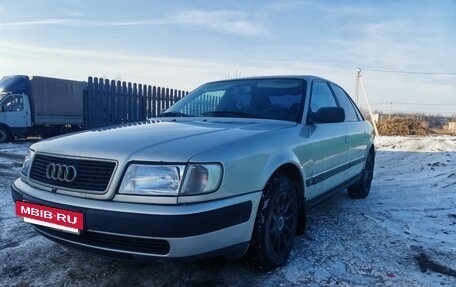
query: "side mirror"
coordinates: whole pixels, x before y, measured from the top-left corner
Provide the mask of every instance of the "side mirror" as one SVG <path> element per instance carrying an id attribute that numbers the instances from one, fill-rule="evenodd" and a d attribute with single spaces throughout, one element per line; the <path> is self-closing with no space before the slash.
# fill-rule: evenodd
<path id="1" fill-rule="evenodd" d="M 313 122 L 318 123 L 336 123 L 343 122 L 345 119 L 345 112 L 343 108 L 337 107 L 323 107 L 318 110 L 313 116 Z"/>

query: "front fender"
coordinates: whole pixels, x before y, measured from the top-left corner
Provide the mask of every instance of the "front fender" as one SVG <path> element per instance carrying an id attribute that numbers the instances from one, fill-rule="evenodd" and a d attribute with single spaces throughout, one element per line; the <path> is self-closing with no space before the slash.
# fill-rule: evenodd
<path id="1" fill-rule="evenodd" d="M 217 147 L 193 157 L 190 161 L 200 163 L 217 162 L 222 164 L 224 172 L 222 182 L 220 188 L 215 192 L 209 194 L 194 196 L 181 196 L 178 200 L 179 203 L 187 203 L 211 200 L 235 196 L 251 192 L 261 191 L 264 187 L 271 176 L 277 169 L 286 164 L 292 164 L 299 170 L 302 178 L 304 179 L 304 167 L 306 163 L 300 162 L 297 153 L 302 150 L 297 147 L 298 144 L 296 138 L 299 134 L 300 129 L 296 126 L 269 133 L 263 134 L 250 137 Z"/>

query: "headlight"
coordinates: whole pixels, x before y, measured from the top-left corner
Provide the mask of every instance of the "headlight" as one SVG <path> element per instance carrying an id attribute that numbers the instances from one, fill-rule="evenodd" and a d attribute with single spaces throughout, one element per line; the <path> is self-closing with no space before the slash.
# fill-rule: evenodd
<path id="1" fill-rule="evenodd" d="M 35 151 L 29 150 L 27 155 L 25 157 L 21 171 L 22 174 L 28 177 L 31 165 L 33 160 L 34 152 Z"/>
<path id="2" fill-rule="evenodd" d="M 184 182 L 180 194 L 185 195 L 191 195 L 214 192 L 218 189 L 222 178 L 222 169 L 221 165 L 217 164 L 190 164 L 187 169 Z"/>
<path id="3" fill-rule="evenodd" d="M 141 195 L 164 196 L 193 195 L 212 192 L 217 190 L 220 185 L 222 177 L 222 167 L 218 164 L 192 164 L 188 165 L 185 174 L 185 180 L 183 177 L 185 165 L 160 165 L 130 164 L 123 178 L 118 194 Z"/>
<path id="4" fill-rule="evenodd" d="M 185 166 L 175 165 L 149 165 L 131 164 L 128 168 L 125 174 L 119 190 L 119 194 L 145 195 L 172 195 L 177 196 L 180 188 L 183 173 Z"/>

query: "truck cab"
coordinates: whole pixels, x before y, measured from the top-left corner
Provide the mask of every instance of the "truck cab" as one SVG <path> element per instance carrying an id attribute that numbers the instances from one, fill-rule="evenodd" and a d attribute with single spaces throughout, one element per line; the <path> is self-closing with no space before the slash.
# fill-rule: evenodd
<path id="1" fill-rule="evenodd" d="M 13 136 L 22 134 L 26 132 L 27 128 L 31 127 L 32 123 L 31 114 L 30 102 L 28 94 L 30 90 L 30 84 L 28 76 L 18 75 L 13 76 L 5 76 L 0 81 L 0 143 L 8 140 Z"/>

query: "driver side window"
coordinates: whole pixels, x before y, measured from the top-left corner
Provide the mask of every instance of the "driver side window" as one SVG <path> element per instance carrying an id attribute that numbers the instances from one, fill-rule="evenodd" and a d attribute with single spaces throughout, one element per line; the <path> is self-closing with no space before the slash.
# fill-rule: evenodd
<path id="1" fill-rule="evenodd" d="M 23 109 L 23 97 L 19 95 L 12 95 L 14 96 L 9 96 L 2 102 L 2 106 L 0 107 L 1 111 L 6 112 L 13 112 L 22 111 Z"/>

